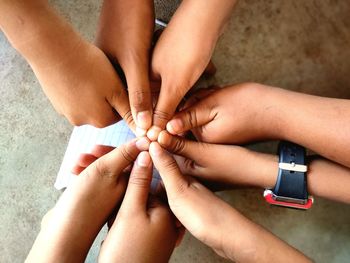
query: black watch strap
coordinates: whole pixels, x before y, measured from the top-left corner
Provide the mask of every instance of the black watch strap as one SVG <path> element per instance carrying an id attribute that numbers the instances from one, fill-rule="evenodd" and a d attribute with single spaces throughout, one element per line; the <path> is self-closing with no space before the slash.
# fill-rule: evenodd
<path id="1" fill-rule="evenodd" d="M 278 148 L 279 160 L 279 170 L 276 184 L 272 192 L 281 200 L 288 201 L 293 201 L 302 204 L 306 202 L 308 198 L 307 185 L 306 168 L 305 161 L 305 148 L 296 144 L 289 142 L 285 141 L 281 141 Z"/>

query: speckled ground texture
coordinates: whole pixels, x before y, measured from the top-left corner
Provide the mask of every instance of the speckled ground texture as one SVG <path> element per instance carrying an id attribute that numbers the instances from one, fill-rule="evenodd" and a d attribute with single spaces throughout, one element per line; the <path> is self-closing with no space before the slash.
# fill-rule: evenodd
<path id="1" fill-rule="evenodd" d="M 214 78 L 204 81 L 202 85 L 217 84 L 221 85 L 249 81 L 254 81 L 317 95 L 350 98 L 350 2 L 346 0 L 341 1 L 321 0 L 294 0 L 242 0 L 238 4 L 217 46 L 213 60 L 219 70 Z M 56 113 L 43 93 L 29 66 L 9 44 L 0 32 L 0 212 L 0 262 L 23 262 L 39 230 L 40 220 L 47 210 L 53 206 L 60 193 L 52 187 L 72 129 L 68 122 Z M 314 207 L 306 212 L 267 206 L 261 196 L 261 190 L 236 190 L 219 194 L 226 200 L 245 215 L 268 229 L 318 262 L 350 262 L 350 206 L 329 201 L 317 199 Z M 51 0 L 53 4 L 66 19 L 70 21 L 80 33 L 90 40 L 94 39 L 96 23 L 101 3 L 95 0 Z M 180 248 L 176 249 L 170 262 L 226 262 L 204 245 L 187 235 Z M 168 20 L 178 1 L 157 1 L 157 17 Z M 274 151 L 275 143 L 266 143 L 252 146 L 261 151 Z M 93 247 L 86 262 L 96 262 L 98 244 Z"/>

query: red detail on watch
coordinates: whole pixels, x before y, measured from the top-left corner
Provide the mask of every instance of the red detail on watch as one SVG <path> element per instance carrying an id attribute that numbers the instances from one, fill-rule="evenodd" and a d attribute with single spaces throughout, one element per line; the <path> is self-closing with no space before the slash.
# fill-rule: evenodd
<path id="1" fill-rule="evenodd" d="M 312 204 L 313 204 L 314 200 L 312 196 L 309 196 L 307 201 L 305 204 L 301 204 L 297 203 L 282 201 L 273 199 L 273 194 L 271 190 L 266 190 L 264 193 L 264 197 L 267 202 L 273 205 L 281 206 L 286 207 L 300 209 L 306 210 L 310 208 L 311 208 Z"/>

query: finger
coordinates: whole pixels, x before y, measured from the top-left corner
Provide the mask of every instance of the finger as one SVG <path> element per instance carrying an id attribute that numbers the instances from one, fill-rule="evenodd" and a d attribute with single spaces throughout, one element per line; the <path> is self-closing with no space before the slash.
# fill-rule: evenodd
<path id="1" fill-rule="evenodd" d="M 82 167 L 87 167 L 97 159 L 97 157 L 92 154 L 83 153 L 82 155 L 81 153 L 76 163 L 78 165 Z"/>
<path id="2" fill-rule="evenodd" d="M 216 67 L 212 61 L 213 60 L 210 60 L 207 66 L 204 71 L 203 75 L 207 76 L 211 76 L 215 75 L 216 71 L 217 71 Z"/>
<path id="3" fill-rule="evenodd" d="M 174 198 L 178 195 L 186 192 L 189 187 L 190 183 L 181 173 L 173 157 L 156 142 L 152 142 L 150 146 L 150 150 L 149 151 L 155 166 L 159 172 L 166 190 L 169 200 Z"/>
<path id="4" fill-rule="evenodd" d="M 95 145 L 92 150 L 91 153 L 93 155 L 97 158 L 99 158 L 110 152 L 115 149 L 115 147 L 106 145 Z"/>
<path id="5" fill-rule="evenodd" d="M 153 112 L 153 125 L 147 133 L 148 138 L 149 138 L 153 141 L 157 140 L 160 131 L 164 129 L 168 121 L 172 118 L 174 114 L 176 109 L 184 95 L 178 88 L 176 88 L 169 90 L 169 88 L 166 88 L 166 83 L 165 85 L 162 81 L 162 85 L 157 103 L 155 108 Z"/>
<path id="6" fill-rule="evenodd" d="M 71 169 L 71 173 L 77 175 L 78 175 L 86 169 L 86 167 L 84 167 L 77 165 L 73 165 L 75 166 Z"/>
<path id="7" fill-rule="evenodd" d="M 179 110 L 182 111 L 197 103 L 205 98 L 220 88 L 216 86 L 211 86 L 207 88 L 202 88 L 198 90 L 197 90 L 191 94 L 188 95 L 188 99 L 186 100 L 184 104 Z"/>
<path id="8" fill-rule="evenodd" d="M 84 153 L 80 155 L 76 163 L 72 169 L 71 172 L 74 174 L 78 175 L 87 167 L 97 159 L 113 150 L 115 147 L 104 145 L 95 145 L 91 152 L 91 154 Z"/>
<path id="9" fill-rule="evenodd" d="M 164 148 L 170 152 L 174 154 L 183 156 L 190 159 L 196 159 L 197 156 L 201 156 L 198 153 L 203 151 L 204 150 L 201 143 L 190 141 L 178 136 L 174 136 L 170 134 L 166 131 L 162 131 L 159 135 L 158 139 L 158 143 Z"/>
<path id="10" fill-rule="evenodd" d="M 129 97 L 132 114 L 137 126 L 137 136 L 145 136 L 147 129 L 151 127 L 152 121 L 152 109 L 151 90 L 148 75 L 148 64 L 142 65 L 142 61 L 138 61 L 136 67 L 127 70 L 126 75 Z"/>
<path id="11" fill-rule="evenodd" d="M 115 149 L 109 153 L 103 156 L 97 160 L 84 171 L 84 172 L 89 169 L 88 173 L 97 173 L 103 176 L 115 178 L 115 177 L 119 178 L 124 169 L 134 161 L 139 153 L 140 152 L 136 145 L 136 139 L 135 139 Z"/>
<path id="12" fill-rule="evenodd" d="M 214 101 L 207 97 L 207 98 L 184 110 L 176 114 L 172 119 L 172 120 L 167 123 L 166 127 L 167 131 L 174 135 L 183 133 L 197 127 L 202 126 L 208 123 L 214 119 L 216 114 L 214 110 L 213 111 L 214 105 Z"/>
<path id="13" fill-rule="evenodd" d="M 136 145 L 140 151 L 148 151 L 150 143 L 149 139 L 146 137 L 140 137 L 142 138 L 138 138 L 137 142 L 136 140 Z"/>
<path id="14" fill-rule="evenodd" d="M 72 173 L 76 175 L 79 175 L 82 171 L 97 159 L 93 154 L 88 154 L 84 153 L 80 155 L 74 166 L 71 170 L 71 174 Z"/>
<path id="15" fill-rule="evenodd" d="M 121 209 L 127 209 L 128 212 L 135 212 L 146 211 L 149 192 L 151 182 L 152 178 L 152 164 L 150 156 L 148 152 L 144 151 L 139 154 L 131 172 L 126 192 L 122 205 Z"/>
<path id="16" fill-rule="evenodd" d="M 119 114 L 125 121 L 132 131 L 135 132 L 136 130 L 136 125 L 132 116 L 132 115 L 130 107 L 129 100 L 127 93 L 123 88 L 122 84 L 120 82 L 118 86 L 116 89 L 115 89 L 110 98 L 107 99 L 110 104 Z"/>

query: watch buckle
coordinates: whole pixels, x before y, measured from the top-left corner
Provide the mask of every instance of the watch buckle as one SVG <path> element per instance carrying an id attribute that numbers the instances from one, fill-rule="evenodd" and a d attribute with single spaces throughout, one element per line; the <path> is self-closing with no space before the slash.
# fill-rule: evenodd
<path id="1" fill-rule="evenodd" d="M 286 207 L 305 210 L 310 209 L 314 201 L 314 197 L 310 196 L 306 199 L 298 199 L 280 196 L 275 195 L 270 189 L 266 189 L 264 192 L 264 197 L 267 202 L 273 205 L 281 206 Z"/>

